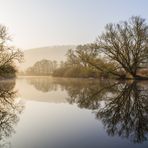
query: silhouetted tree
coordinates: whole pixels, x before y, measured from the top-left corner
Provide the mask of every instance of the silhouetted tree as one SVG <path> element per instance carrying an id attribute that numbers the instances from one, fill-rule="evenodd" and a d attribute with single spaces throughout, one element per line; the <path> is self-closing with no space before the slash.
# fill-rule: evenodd
<path id="1" fill-rule="evenodd" d="M 129 74 L 134 78 L 141 78 L 138 74 L 138 70 L 142 67 L 144 63 L 148 62 L 148 26 L 143 18 L 136 16 L 137 17 L 132 17 L 128 20 L 130 21 L 121 22 L 117 24 L 113 24 L 111 23 L 106 25 L 105 30 L 105 31 L 102 35 L 97 38 L 97 42 L 96 43 L 98 47 L 98 52 L 100 52 L 104 54 L 108 59 L 114 61 L 116 64 L 116 69 L 120 69 L 124 70 L 127 74 Z"/>
<path id="2" fill-rule="evenodd" d="M 23 53 L 20 50 L 8 45 L 8 43 L 10 40 L 10 36 L 8 34 L 7 28 L 5 26 L 1 25 L 0 26 L 0 75 L 3 76 L 12 76 L 10 75 L 14 76 L 16 71 L 16 67 L 15 66 L 16 62 L 21 62 L 23 57 Z"/>
<path id="3" fill-rule="evenodd" d="M 142 74 L 141 69 L 145 67 L 148 63 L 148 26 L 143 18 L 136 16 L 131 18 L 127 21 L 121 22 L 117 24 L 113 24 L 111 23 L 106 25 L 104 33 L 98 37 L 95 43 L 82 45 L 77 46 L 75 50 L 69 50 L 66 55 L 67 59 L 63 66 L 55 70 L 54 76 L 77 77 L 110 77 L 114 75 L 119 78 L 126 78 L 143 79 L 148 77 L 140 75 Z"/>

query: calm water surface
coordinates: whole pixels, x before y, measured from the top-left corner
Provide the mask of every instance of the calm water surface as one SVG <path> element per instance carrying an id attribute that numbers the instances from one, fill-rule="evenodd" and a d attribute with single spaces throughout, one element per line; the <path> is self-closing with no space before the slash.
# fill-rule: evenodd
<path id="1" fill-rule="evenodd" d="M 141 82 L 121 82 L 104 80 L 100 81 L 99 80 L 69 79 L 63 79 L 44 77 L 21 77 L 15 80 L 4 80 L 0 82 L 0 138 L 0 148 L 99 148 L 97 147 L 104 148 L 147 148 L 148 146 L 148 82 L 145 81 Z"/>

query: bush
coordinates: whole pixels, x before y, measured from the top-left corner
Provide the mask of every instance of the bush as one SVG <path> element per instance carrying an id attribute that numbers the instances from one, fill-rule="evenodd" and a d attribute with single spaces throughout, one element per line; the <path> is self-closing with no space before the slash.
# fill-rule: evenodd
<path id="1" fill-rule="evenodd" d="M 14 66 L 10 65 L 6 65 L 1 67 L 0 68 L 0 76 L 5 78 L 14 77 L 16 76 L 16 68 Z"/>

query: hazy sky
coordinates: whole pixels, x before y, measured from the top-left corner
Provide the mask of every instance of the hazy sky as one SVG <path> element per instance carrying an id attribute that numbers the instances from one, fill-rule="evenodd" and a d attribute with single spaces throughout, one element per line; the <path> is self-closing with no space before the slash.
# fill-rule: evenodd
<path id="1" fill-rule="evenodd" d="M 0 23 L 5 25 L 9 28 L 9 32 L 10 32 L 13 38 L 14 44 L 18 47 L 25 49 L 44 46 L 54 45 L 77 44 L 81 44 L 94 41 L 98 34 L 102 32 L 104 27 L 106 23 L 113 22 L 117 22 L 121 20 L 125 20 L 134 15 L 139 15 L 144 18 L 148 19 L 148 0 L 0 0 Z"/>

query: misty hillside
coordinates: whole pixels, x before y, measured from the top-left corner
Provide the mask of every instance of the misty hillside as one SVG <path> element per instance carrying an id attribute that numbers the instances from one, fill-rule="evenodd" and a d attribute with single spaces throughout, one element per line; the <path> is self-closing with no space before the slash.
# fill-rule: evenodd
<path id="1" fill-rule="evenodd" d="M 21 64 L 20 69 L 23 70 L 30 66 L 31 66 L 37 61 L 44 59 L 55 60 L 59 62 L 62 60 L 65 60 L 65 55 L 68 49 L 72 49 L 76 47 L 73 45 L 64 45 L 62 46 L 53 46 L 45 47 L 30 49 L 24 51 L 24 61 L 25 59 L 24 63 Z"/>

